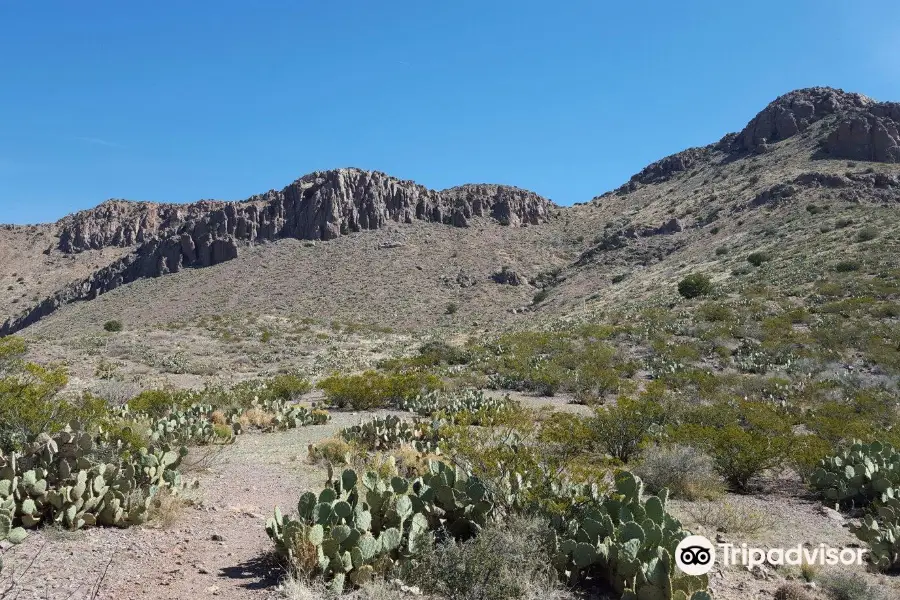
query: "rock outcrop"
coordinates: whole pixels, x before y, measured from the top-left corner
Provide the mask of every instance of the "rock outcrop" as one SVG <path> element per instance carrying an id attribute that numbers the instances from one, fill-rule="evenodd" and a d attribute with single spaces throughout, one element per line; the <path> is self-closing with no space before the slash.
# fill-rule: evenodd
<path id="1" fill-rule="evenodd" d="M 777 98 L 756 115 L 738 135 L 735 140 L 735 148 L 747 151 L 756 151 L 761 144 L 778 142 L 803 132 L 812 124 L 828 116 L 854 109 L 864 109 L 874 102 L 863 95 L 826 87 L 817 87 L 795 90 Z"/>
<path id="2" fill-rule="evenodd" d="M 825 129 L 817 132 L 820 144 L 826 155 L 835 158 L 894 163 L 900 162 L 900 103 L 878 102 L 863 95 L 826 87 L 817 87 L 796 90 L 779 97 L 764 108 L 738 133 L 729 133 L 716 143 L 701 147 L 690 148 L 663 158 L 649 165 L 633 176 L 614 192 L 620 195 L 628 194 L 642 185 L 663 183 L 683 172 L 691 171 L 704 165 L 739 158 L 749 152 L 761 154 L 771 151 L 774 144 L 805 132 L 815 123 L 830 119 Z"/>
<path id="3" fill-rule="evenodd" d="M 842 118 L 838 125 L 825 139 L 824 148 L 828 154 L 841 158 L 879 162 L 900 163 L 900 103 L 878 103 L 865 110 L 855 111 Z"/>
<path id="4" fill-rule="evenodd" d="M 0 336 L 16 332 L 70 302 L 92 298 L 135 280 L 177 272 L 187 267 L 209 267 L 238 257 L 239 247 L 286 238 L 328 240 L 353 232 L 378 229 L 390 222 L 411 223 L 416 220 L 463 227 L 474 217 L 490 217 L 507 226 L 538 224 L 547 218 L 552 203 L 537 194 L 504 185 L 467 185 L 440 192 L 383 174 L 353 168 L 311 173 L 280 191 L 271 191 L 242 202 L 200 202 L 186 206 L 112 201 L 59 221 L 59 251 L 70 253 L 113 246 L 137 246 L 131 254 L 92 274 L 89 278 L 64 288 L 20 316 L 8 319 L 0 329 Z"/>
<path id="5" fill-rule="evenodd" d="M 830 125 L 821 143 L 828 155 L 838 158 L 893 163 L 900 162 L 900 103 L 878 102 L 860 94 L 846 92 L 837 89 L 820 87 L 797 90 L 777 98 L 755 117 L 736 138 L 736 148 L 748 151 L 758 151 L 762 147 L 791 137 L 807 130 L 812 124 L 834 115 L 834 124 Z"/>

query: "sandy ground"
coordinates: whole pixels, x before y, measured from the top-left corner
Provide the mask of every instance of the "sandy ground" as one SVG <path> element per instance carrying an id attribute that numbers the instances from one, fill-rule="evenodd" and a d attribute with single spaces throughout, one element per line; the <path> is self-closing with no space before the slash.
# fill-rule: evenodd
<path id="1" fill-rule="evenodd" d="M 0 598 L 14 600 L 158 600 L 219 598 L 223 599 L 260 600 L 281 597 L 278 587 L 282 572 L 267 556 L 272 547 L 263 526 L 275 505 L 292 512 L 302 490 L 320 488 L 326 478 L 323 468 L 307 463 L 307 445 L 335 435 L 338 430 L 369 416 L 364 414 L 335 412 L 329 424 L 275 433 L 246 435 L 221 450 L 211 468 L 199 475 L 201 486 L 195 492 L 194 505 L 183 510 L 169 528 L 146 526 L 124 530 L 100 528 L 71 533 L 50 529 L 33 532 L 23 544 L 5 549 L 3 574 L 0 578 Z M 728 495 L 714 502 L 759 515 L 766 525 L 752 534 L 721 532 L 727 542 L 771 548 L 803 544 L 855 545 L 846 520 L 824 510 L 815 499 L 808 497 L 797 482 L 777 480 L 757 495 Z M 714 597 L 726 600 L 770 599 L 784 579 L 798 576 L 789 570 L 766 567 L 751 573 L 742 567 L 716 568 L 711 575 Z M 672 501 L 671 510 L 690 529 L 713 538 L 718 533 L 698 527 L 695 516 L 704 512 L 709 505 Z M 885 598 L 900 598 L 900 583 L 895 578 L 868 574 L 867 579 L 886 594 Z M 533 399 L 533 404 L 546 403 L 564 407 L 566 398 Z"/>

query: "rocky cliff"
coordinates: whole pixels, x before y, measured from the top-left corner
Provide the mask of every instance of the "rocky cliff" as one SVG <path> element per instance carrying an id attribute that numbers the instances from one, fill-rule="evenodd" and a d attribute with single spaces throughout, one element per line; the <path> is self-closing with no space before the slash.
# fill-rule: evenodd
<path id="1" fill-rule="evenodd" d="M 702 163 L 732 160 L 748 153 L 759 153 L 771 150 L 772 145 L 808 131 L 815 124 L 822 122 L 822 127 L 816 130 L 817 158 L 831 158 L 893 163 L 900 163 L 900 103 L 875 101 L 863 95 L 826 87 L 815 87 L 796 90 L 777 98 L 756 115 L 739 133 L 729 133 L 716 143 L 697 148 L 689 148 L 652 163 L 630 178 L 628 182 L 615 191 L 620 194 L 634 191 L 639 184 L 651 184 L 664 182 L 681 172 L 692 170 Z"/>
<path id="2" fill-rule="evenodd" d="M 76 253 L 90 249 L 136 246 L 133 252 L 82 280 L 58 291 L 21 315 L 9 318 L 0 329 L 0 336 L 16 332 L 71 302 L 92 298 L 135 280 L 177 272 L 186 267 L 207 267 L 236 258 L 241 247 L 285 238 L 328 240 L 348 233 L 381 228 L 389 222 L 411 223 L 415 220 L 465 227 L 473 217 L 488 217 L 510 226 L 542 223 L 548 216 L 552 203 L 537 194 L 504 185 L 467 185 L 439 192 L 380 173 L 349 168 L 308 174 L 280 191 L 270 191 L 241 202 L 203 202 L 181 205 L 109 201 L 96 208 L 67 217 L 59 222 L 57 252 Z"/>

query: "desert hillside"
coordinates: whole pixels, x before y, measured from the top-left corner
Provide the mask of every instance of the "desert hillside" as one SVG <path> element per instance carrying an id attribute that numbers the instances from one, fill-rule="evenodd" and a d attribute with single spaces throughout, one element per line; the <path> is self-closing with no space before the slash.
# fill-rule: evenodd
<path id="1" fill-rule="evenodd" d="M 185 205 L 112 200 L 49 224 L 0 227 L 0 369 L 0 498 L 0 541 L 4 559 L 0 589 L 43 598 L 318 598 L 341 593 L 359 599 L 439 598 L 794 599 L 898 598 L 900 558 L 900 332 L 900 105 L 830 88 L 808 88 L 777 97 L 736 133 L 655 161 L 618 187 L 569 208 L 515 186 L 470 184 L 439 191 L 381 173 L 348 168 L 311 173 L 284 187 L 237 202 L 205 200 Z M 686 576 L 673 565 L 675 547 L 689 532 L 727 543 L 773 548 L 816 544 L 867 549 L 868 563 L 854 566 L 716 565 L 708 575 Z"/>

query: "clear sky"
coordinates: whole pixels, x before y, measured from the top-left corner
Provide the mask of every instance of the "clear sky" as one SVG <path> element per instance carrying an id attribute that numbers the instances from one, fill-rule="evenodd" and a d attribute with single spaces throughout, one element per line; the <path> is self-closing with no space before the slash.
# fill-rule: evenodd
<path id="1" fill-rule="evenodd" d="M 829 85 L 887 100 L 900 100 L 900 7 L 895 0 L 807 0 L 606 2 L 602 0 L 450 0 L 256 0 L 0 1 L 0 223 L 51 221 L 111 197 L 168 202 L 242 198 L 286 185 L 309 171 L 347 166 L 375 169 L 437 189 L 468 182 L 498 182 L 532 189 L 562 204 L 583 201 L 617 186 L 648 163 L 686 147 L 707 144 L 742 126 L 776 96 L 799 87 Z"/>

